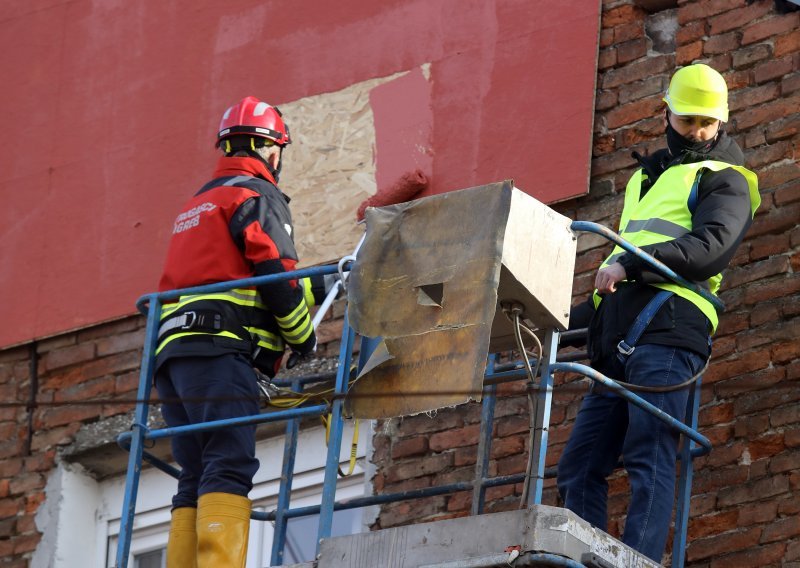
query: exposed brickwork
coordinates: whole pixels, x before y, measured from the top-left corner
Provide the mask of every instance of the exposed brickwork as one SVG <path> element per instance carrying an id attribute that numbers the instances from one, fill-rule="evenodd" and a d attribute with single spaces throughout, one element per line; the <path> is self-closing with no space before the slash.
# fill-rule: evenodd
<path id="1" fill-rule="evenodd" d="M 640 47 L 648 15 L 631 1 L 604 1 L 600 43 L 590 195 L 556 206 L 568 216 L 615 226 L 621 209 L 621 193 L 634 165 L 630 151 L 648 152 L 663 144 L 663 121 L 655 116 L 674 66 L 700 60 L 722 71 L 730 87 L 731 119 L 728 129 L 745 151 L 748 165 L 759 174 L 763 202 L 751 231 L 726 274 L 722 295 L 727 305 L 715 342 L 713 360 L 703 389 L 700 425 L 715 446 L 711 454 L 696 460 L 687 557 L 689 566 L 780 566 L 800 559 L 800 528 L 797 503 L 800 432 L 800 287 L 797 274 L 800 263 L 800 167 L 797 160 L 800 147 L 800 49 L 797 38 L 800 13 L 779 14 L 770 0 L 712 0 L 679 2 L 675 53 L 644 52 Z M 394 490 L 382 481 L 411 460 L 416 464 L 416 486 L 434 485 L 448 473 L 474 468 L 476 447 L 474 438 L 477 404 L 434 415 L 397 419 L 378 425 L 377 492 Z M 527 407 L 519 391 L 505 389 L 499 403 L 515 405 L 517 412 L 496 417 L 490 475 L 522 473 L 526 460 L 518 448 L 527 446 Z M 384 505 L 375 527 L 385 527 L 469 514 L 471 492 L 421 501 L 413 512 L 408 505 Z M 585 388 L 574 377 L 557 377 L 547 466 L 555 466 Z M 577 303 L 590 291 L 596 266 L 609 250 L 604 241 L 592 236 L 579 237 L 574 292 Z M 610 532 L 618 535 L 625 523 L 627 480 L 621 471 L 610 479 Z M 521 486 L 487 494 L 488 512 L 518 507 Z M 436 471 L 425 472 L 421 455 L 406 456 L 406 448 L 423 448 L 426 440 Z M 545 504 L 558 504 L 553 480 L 547 480 L 544 493 Z M 472 435 L 472 445 L 463 444 Z"/>

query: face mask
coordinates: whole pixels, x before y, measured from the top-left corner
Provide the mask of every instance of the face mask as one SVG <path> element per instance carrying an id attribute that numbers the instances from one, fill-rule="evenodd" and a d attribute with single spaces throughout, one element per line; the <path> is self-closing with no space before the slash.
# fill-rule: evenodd
<path id="1" fill-rule="evenodd" d="M 688 139 L 678 133 L 667 120 L 666 134 L 668 147 L 671 154 L 676 157 L 686 153 L 707 154 L 715 145 L 719 137 L 719 134 L 710 140 L 696 142 Z"/>

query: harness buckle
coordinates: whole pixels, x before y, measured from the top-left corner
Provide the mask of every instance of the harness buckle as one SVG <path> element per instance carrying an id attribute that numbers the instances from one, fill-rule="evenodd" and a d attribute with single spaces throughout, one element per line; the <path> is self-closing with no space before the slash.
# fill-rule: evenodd
<path id="1" fill-rule="evenodd" d="M 635 346 L 631 346 L 626 343 L 624 339 L 618 343 L 617 348 L 620 354 L 627 357 L 631 355 L 635 351 Z"/>
<path id="2" fill-rule="evenodd" d="M 180 329 L 185 330 L 191 329 L 197 322 L 198 317 L 196 311 L 186 311 L 183 315 L 186 319 L 183 325 L 180 326 Z"/>

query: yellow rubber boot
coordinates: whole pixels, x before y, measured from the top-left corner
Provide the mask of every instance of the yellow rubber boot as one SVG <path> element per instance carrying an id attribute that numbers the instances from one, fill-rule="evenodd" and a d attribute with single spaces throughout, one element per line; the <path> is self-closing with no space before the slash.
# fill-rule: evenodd
<path id="1" fill-rule="evenodd" d="M 196 529 L 197 509 L 192 507 L 182 507 L 173 510 L 168 543 L 166 564 L 167 568 L 197 568 L 197 534 Z"/>
<path id="2" fill-rule="evenodd" d="M 228 493 L 208 493 L 199 497 L 197 520 L 197 568 L 245 568 L 251 510 L 251 502 L 248 498 Z"/>

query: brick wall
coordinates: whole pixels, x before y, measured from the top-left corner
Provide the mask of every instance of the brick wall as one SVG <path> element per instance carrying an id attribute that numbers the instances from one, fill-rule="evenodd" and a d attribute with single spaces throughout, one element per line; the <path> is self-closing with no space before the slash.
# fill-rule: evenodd
<path id="1" fill-rule="evenodd" d="M 35 344 L 35 361 L 36 405 L 29 408 L 32 387 L 31 345 L 0 351 L 0 391 L 4 405 L 0 405 L 0 558 L 4 567 L 19 568 L 28 566 L 28 558 L 41 539 L 34 520 L 37 509 L 44 500 L 48 473 L 54 468 L 60 452 L 72 443 L 83 425 L 129 412 L 134 407 L 129 403 L 114 403 L 115 399 L 135 399 L 144 332 L 143 318 L 133 317 L 77 332 L 65 334 Z M 104 404 L 85 404 L 92 400 L 103 400 Z M 78 400 L 83 404 L 69 404 Z"/>
<path id="2" fill-rule="evenodd" d="M 698 59 L 707 60 L 725 74 L 731 89 L 731 129 L 760 178 L 763 202 L 754 225 L 726 277 L 722 295 L 728 307 L 716 339 L 713 364 L 705 380 L 700 426 L 716 445 L 712 455 L 697 460 L 688 555 L 691 566 L 767 566 L 800 561 L 800 505 L 796 497 L 800 483 L 800 364 L 800 301 L 800 170 L 797 163 L 800 123 L 800 13 L 778 14 L 771 0 L 705 0 L 701 2 L 680 2 L 676 12 L 649 14 L 630 1 L 605 1 L 603 9 L 590 194 L 557 207 L 568 216 L 615 226 L 621 206 L 621 192 L 634 164 L 630 150 L 653 150 L 661 144 L 660 97 L 675 66 Z M 141 318 L 133 317 L 36 343 L 39 405 L 26 409 L 31 390 L 30 346 L 0 350 L 0 408 L 0 557 L 8 568 L 24 568 L 40 539 L 33 520 L 50 470 L 84 425 L 131 411 L 131 403 L 67 405 L 68 400 L 129 399 L 135 395 L 143 331 Z M 376 492 L 390 492 L 472 479 L 480 407 L 470 405 L 457 409 L 380 423 L 375 434 Z M 527 405 L 519 384 L 500 387 L 490 474 L 501 475 L 523 472 L 526 457 Z M 469 493 L 383 506 L 375 528 L 468 514 Z M 555 465 L 586 386 L 572 377 L 559 376 L 553 406 L 548 465 Z M 576 302 L 589 293 L 594 271 L 609 248 L 599 239 L 587 236 L 580 239 L 575 282 Z M 625 475 L 618 473 L 611 481 L 611 532 L 618 534 L 627 503 Z M 521 486 L 489 489 L 487 511 L 499 511 L 517 507 Z M 329 319 L 319 331 L 325 357 L 338 354 L 339 326 Z M 546 486 L 545 503 L 557 503 L 552 480 Z"/>
<path id="3" fill-rule="evenodd" d="M 800 333 L 800 168 L 800 12 L 780 13 L 772 0 L 729 0 L 679 1 L 673 10 L 650 14 L 632 1 L 603 2 L 590 194 L 555 207 L 572 218 L 595 221 L 615 228 L 622 205 L 622 193 L 633 166 L 632 149 L 643 153 L 663 146 L 662 97 L 675 66 L 705 61 L 723 73 L 730 87 L 731 120 L 728 128 L 745 152 L 748 165 L 758 173 L 763 202 L 747 238 L 727 271 L 721 295 L 727 306 L 715 342 L 712 364 L 705 378 L 700 416 L 701 429 L 714 443 L 713 453 L 696 461 L 687 555 L 690 566 L 777 566 L 800 561 Z M 376 491 L 392 492 L 473 479 L 479 411 L 478 404 L 426 415 L 379 423 L 375 434 Z M 500 388 L 490 476 L 524 472 L 528 428 L 527 404 L 518 384 Z M 382 507 L 375 528 L 468 515 L 472 495 L 463 493 Z M 557 376 L 547 466 L 556 465 L 586 385 L 574 377 Z M 595 270 L 610 248 L 598 237 L 580 237 L 574 290 L 576 303 L 590 292 Z M 610 481 L 610 532 L 619 535 L 627 505 L 627 479 L 620 471 Z M 487 511 L 517 508 L 521 486 L 489 489 Z M 546 482 L 544 503 L 558 505 L 553 479 Z"/>

